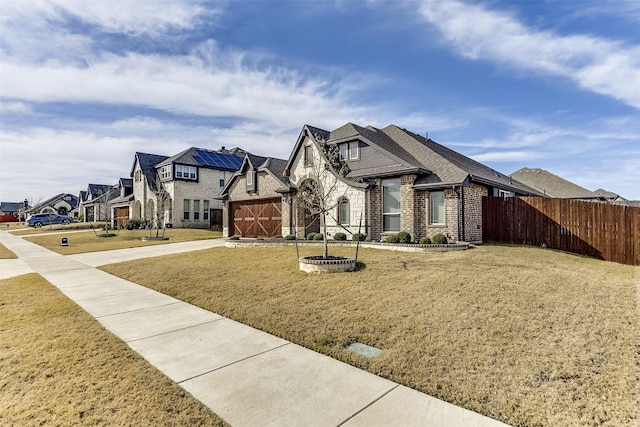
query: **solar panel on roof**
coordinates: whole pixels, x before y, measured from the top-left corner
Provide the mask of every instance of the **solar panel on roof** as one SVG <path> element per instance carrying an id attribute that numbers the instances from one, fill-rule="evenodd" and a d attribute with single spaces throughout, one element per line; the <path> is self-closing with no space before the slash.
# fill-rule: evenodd
<path id="1" fill-rule="evenodd" d="M 233 155 L 216 152 L 200 150 L 195 150 L 197 154 L 192 157 L 198 164 L 220 168 L 235 170 L 239 169 L 243 161 L 241 157 Z"/>

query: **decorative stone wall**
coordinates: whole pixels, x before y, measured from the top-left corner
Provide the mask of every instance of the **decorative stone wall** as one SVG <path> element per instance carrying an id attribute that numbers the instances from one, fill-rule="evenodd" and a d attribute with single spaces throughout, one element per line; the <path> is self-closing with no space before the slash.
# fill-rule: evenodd
<path id="1" fill-rule="evenodd" d="M 352 187 L 346 182 L 337 178 L 333 173 L 326 173 L 324 176 L 324 181 L 325 189 L 335 185 L 327 204 L 333 207 L 327 215 L 326 219 L 327 233 L 329 238 L 339 232 L 350 233 L 355 233 L 358 231 L 361 216 L 362 218 L 362 233 L 368 234 L 367 223 L 366 200 L 366 195 L 364 189 Z M 290 180 L 292 184 L 298 187 L 307 179 L 313 179 L 313 166 L 304 166 L 304 146 L 313 145 L 314 160 L 319 161 L 321 156 L 316 147 L 309 138 L 305 138 L 302 149 L 298 153 L 292 165 L 290 172 Z M 345 197 L 349 200 L 350 208 L 350 224 L 342 226 L 337 223 L 338 214 L 338 207 L 337 202 L 341 197 Z M 304 231 L 301 227 L 303 215 L 302 208 L 297 205 L 296 210 L 297 223 L 296 224 L 298 234 L 303 238 Z M 285 226 L 290 225 L 288 219 Z M 283 228 L 285 227 L 284 217 L 283 219 Z M 293 231 L 288 229 L 282 231 Z M 291 233 L 287 232 L 282 235 Z"/>

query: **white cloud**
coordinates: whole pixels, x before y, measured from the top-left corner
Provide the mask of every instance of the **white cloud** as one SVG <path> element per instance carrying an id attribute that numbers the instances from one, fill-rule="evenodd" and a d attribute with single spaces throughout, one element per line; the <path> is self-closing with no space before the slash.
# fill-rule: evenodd
<path id="1" fill-rule="evenodd" d="M 28 104 L 21 102 L 8 102 L 0 101 L 0 113 L 5 113 L 3 114 L 9 113 L 32 114 L 33 112 L 32 107 Z"/>
<path id="2" fill-rule="evenodd" d="M 574 81 L 582 88 L 614 98 L 640 109 L 640 46 L 626 46 L 620 42 L 583 35 L 559 35 L 552 32 L 533 29 L 526 26 L 510 13 L 493 11 L 480 5 L 452 1 L 424 0 L 420 10 L 425 19 L 439 29 L 446 41 L 456 48 L 460 54 L 470 59 L 493 61 L 516 68 L 565 77 Z"/>
<path id="3" fill-rule="evenodd" d="M 526 161 L 536 160 L 544 156 L 540 152 L 532 151 L 492 151 L 472 156 L 470 157 L 479 162 L 503 162 Z"/>

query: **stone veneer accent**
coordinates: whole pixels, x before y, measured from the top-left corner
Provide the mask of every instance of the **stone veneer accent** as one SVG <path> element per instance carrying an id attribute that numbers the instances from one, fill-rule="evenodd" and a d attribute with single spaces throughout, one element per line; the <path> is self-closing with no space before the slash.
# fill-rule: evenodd
<path id="1" fill-rule="evenodd" d="M 318 260 L 308 259 L 302 256 L 299 260 L 299 266 L 300 270 L 310 273 L 322 274 L 354 271 L 356 268 L 356 262 L 354 258 L 349 258 L 330 260 Z"/>

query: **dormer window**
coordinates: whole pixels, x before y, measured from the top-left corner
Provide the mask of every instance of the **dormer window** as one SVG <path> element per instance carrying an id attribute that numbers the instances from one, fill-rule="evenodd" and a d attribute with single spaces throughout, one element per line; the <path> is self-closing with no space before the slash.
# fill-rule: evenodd
<path id="1" fill-rule="evenodd" d="M 340 147 L 340 160 L 357 160 L 359 157 L 359 145 L 358 141 L 352 141 L 352 142 L 340 144 L 339 149 Z"/>
<path id="2" fill-rule="evenodd" d="M 176 178 L 186 179 L 191 180 L 195 180 L 197 176 L 197 168 L 193 166 L 180 165 L 176 165 L 176 170 L 175 174 Z"/>

